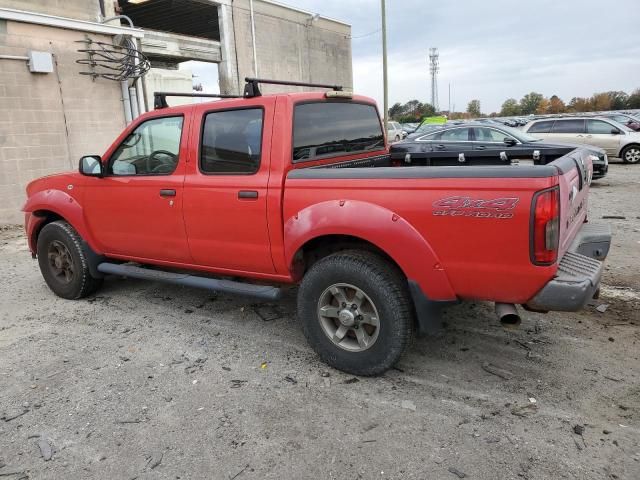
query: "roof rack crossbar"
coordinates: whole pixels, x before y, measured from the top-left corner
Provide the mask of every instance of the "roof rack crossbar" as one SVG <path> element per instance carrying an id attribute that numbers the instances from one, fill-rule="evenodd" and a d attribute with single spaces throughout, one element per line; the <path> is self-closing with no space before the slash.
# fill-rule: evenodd
<path id="1" fill-rule="evenodd" d="M 220 94 L 198 93 L 174 92 L 154 92 L 154 108 L 157 109 L 167 108 L 169 106 L 166 101 L 166 97 L 170 96 L 175 97 L 193 97 L 216 98 L 242 98 L 242 96 L 234 95 Z"/>
<path id="2" fill-rule="evenodd" d="M 306 87 L 327 88 L 336 91 L 342 91 L 344 86 L 338 85 L 324 84 L 304 82 L 291 81 L 275 80 L 246 77 L 245 80 L 246 83 L 244 91 L 244 97 L 250 98 L 252 97 L 261 96 L 259 85 L 260 83 L 278 85 L 301 86 Z"/>

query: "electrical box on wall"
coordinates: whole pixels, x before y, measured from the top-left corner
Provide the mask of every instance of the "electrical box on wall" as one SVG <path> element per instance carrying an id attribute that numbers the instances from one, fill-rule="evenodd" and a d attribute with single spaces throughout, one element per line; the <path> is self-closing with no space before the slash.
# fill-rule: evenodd
<path id="1" fill-rule="evenodd" d="M 29 64 L 29 68 L 30 72 L 35 73 L 49 73 L 53 72 L 53 61 L 52 54 L 48 52 L 32 51 L 28 51 Z"/>

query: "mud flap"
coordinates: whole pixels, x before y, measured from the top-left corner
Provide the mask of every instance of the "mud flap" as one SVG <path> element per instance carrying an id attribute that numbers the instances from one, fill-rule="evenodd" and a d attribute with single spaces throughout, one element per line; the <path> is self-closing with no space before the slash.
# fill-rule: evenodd
<path id="1" fill-rule="evenodd" d="M 417 319 L 417 333 L 419 337 L 437 334 L 442 328 L 442 319 L 441 312 L 442 308 L 457 303 L 457 301 L 434 301 L 429 299 L 424 293 L 418 284 L 412 280 L 408 280 L 408 284 L 415 308 Z"/>

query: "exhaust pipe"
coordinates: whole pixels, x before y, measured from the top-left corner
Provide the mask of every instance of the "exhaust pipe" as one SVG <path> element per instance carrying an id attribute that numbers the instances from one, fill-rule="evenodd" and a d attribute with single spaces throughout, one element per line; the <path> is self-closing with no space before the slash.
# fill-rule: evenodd
<path id="1" fill-rule="evenodd" d="M 514 304 L 496 303 L 495 306 L 495 312 L 501 323 L 503 327 L 508 328 L 514 328 L 520 325 L 521 319 Z"/>

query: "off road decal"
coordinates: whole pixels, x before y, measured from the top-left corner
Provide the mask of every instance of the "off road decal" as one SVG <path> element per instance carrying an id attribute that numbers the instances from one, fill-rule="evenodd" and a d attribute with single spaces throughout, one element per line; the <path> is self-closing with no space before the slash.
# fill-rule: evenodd
<path id="1" fill-rule="evenodd" d="M 458 196 L 453 196 L 438 200 L 433 203 L 433 215 L 438 216 L 458 216 L 484 218 L 489 218 L 506 219 L 513 218 L 514 214 L 512 211 L 516 206 L 519 200 L 517 197 L 508 197 L 492 199 L 474 199 L 470 197 Z"/>

